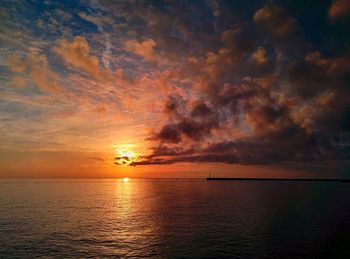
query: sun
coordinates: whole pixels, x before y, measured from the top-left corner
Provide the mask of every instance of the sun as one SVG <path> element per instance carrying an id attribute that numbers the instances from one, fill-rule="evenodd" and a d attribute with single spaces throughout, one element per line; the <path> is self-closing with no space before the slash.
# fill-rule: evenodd
<path id="1" fill-rule="evenodd" d="M 121 180 L 125 183 L 129 181 L 129 178 L 127 177 L 125 177 Z"/>
<path id="2" fill-rule="evenodd" d="M 133 151 L 124 149 L 116 148 L 117 155 L 116 155 L 115 159 L 115 163 L 119 165 L 122 165 L 127 166 L 131 164 L 137 159 L 138 155 L 134 152 Z"/>
<path id="3" fill-rule="evenodd" d="M 135 155 L 133 151 L 127 150 L 117 149 L 117 151 L 119 155 L 124 157 L 133 158 Z"/>

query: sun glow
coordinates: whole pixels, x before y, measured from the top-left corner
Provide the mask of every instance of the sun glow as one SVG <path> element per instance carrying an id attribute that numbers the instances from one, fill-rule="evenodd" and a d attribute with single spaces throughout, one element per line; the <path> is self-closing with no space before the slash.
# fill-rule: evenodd
<path id="1" fill-rule="evenodd" d="M 121 180 L 125 183 L 129 181 L 129 178 L 125 177 Z"/>
<path id="2" fill-rule="evenodd" d="M 133 151 L 127 150 L 117 149 L 118 154 L 121 156 L 129 158 L 133 158 L 135 155 Z"/>
<path id="3" fill-rule="evenodd" d="M 127 166 L 134 162 L 138 158 L 138 154 L 130 150 L 126 149 L 124 149 L 116 148 L 117 155 L 116 155 L 115 159 L 115 163 L 119 165 L 123 165 Z"/>

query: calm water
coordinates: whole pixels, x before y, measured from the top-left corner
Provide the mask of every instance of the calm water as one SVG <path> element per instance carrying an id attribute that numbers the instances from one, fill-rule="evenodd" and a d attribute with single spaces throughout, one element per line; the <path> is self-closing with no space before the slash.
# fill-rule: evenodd
<path id="1" fill-rule="evenodd" d="M 120 180 L 104 179 L 85 180 L 81 179 L 45 179 L 41 180 L 0 180 L 0 258 L 24 257 L 143 257 L 166 258 L 224 258 L 228 257 L 257 258 L 276 258 L 295 257 L 302 258 L 337 257 L 349 258 L 350 230 L 350 184 L 342 183 L 265 182 L 208 182 L 204 180 L 131 180 L 126 183 Z"/>

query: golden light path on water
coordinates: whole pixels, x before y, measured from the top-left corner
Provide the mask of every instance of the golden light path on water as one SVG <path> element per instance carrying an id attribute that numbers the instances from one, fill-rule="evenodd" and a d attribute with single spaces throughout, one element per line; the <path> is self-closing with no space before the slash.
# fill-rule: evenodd
<path id="1" fill-rule="evenodd" d="M 149 195 L 154 191 L 154 185 L 150 182 L 124 177 L 115 182 L 115 195 L 113 201 L 114 214 L 110 214 L 110 220 L 114 223 L 110 225 L 110 239 L 119 244 L 122 249 L 118 251 L 121 254 L 131 256 L 136 256 L 140 254 L 140 252 L 148 256 L 161 254 L 161 247 L 153 244 L 161 244 L 161 237 L 165 235 L 162 231 L 157 220 L 157 214 L 154 212 L 158 211 L 161 206 L 158 200 Z"/>

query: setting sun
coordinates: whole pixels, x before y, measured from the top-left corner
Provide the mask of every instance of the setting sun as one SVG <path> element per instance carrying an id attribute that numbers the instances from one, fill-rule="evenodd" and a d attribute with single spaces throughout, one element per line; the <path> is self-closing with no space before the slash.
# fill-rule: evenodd
<path id="1" fill-rule="evenodd" d="M 125 177 L 121 180 L 124 182 L 128 182 L 129 180 L 129 178 Z"/>
<path id="2" fill-rule="evenodd" d="M 124 156 L 130 158 L 134 157 L 135 155 L 133 151 L 127 150 L 117 149 L 117 151 L 120 156 Z"/>
<path id="3" fill-rule="evenodd" d="M 122 149 L 116 148 L 117 154 L 115 158 L 115 163 L 119 165 L 123 165 L 127 166 L 132 164 L 137 158 L 137 154 L 130 150 Z"/>

